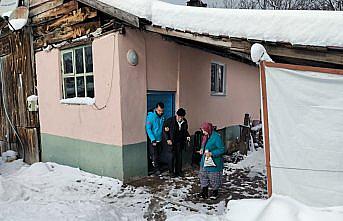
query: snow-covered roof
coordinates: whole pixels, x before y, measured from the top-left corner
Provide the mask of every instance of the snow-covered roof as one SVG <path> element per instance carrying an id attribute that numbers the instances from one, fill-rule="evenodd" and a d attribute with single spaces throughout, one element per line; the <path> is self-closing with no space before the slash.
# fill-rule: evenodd
<path id="1" fill-rule="evenodd" d="M 201 34 L 207 34 L 215 36 L 223 36 L 273 42 L 282 42 L 289 43 L 296 45 L 343 47 L 343 12 L 335 11 L 311 11 L 289 10 L 285 11 L 281 10 L 256 10 L 234 9 L 203 8 L 199 7 L 190 7 L 171 4 L 155 0 L 99 0 L 99 1 L 132 14 L 138 17 L 151 21 L 153 25 L 160 26 L 182 31 L 188 31 Z"/>

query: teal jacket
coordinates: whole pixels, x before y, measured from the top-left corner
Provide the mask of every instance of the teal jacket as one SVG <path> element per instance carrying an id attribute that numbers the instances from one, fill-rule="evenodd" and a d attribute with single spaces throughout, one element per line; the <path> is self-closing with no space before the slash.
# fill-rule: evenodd
<path id="1" fill-rule="evenodd" d="M 224 145 L 220 135 L 217 132 L 213 131 L 206 144 L 205 147 L 201 147 L 204 153 L 206 149 L 207 150 L 212 153 L 212 160 L 213 158 L 215 165 L 216 163 L 216 167 L 204 167 L 204 164 L 205 154 L 203 154 L 200 164 L 201 168 L 209 172 L 218 172 L 222 171 L 224 166 L 223 163 L 223 159 L 222 155 L 224 154 Z"/>
<path id="2" fill-rule="evenodd" d="M 165 119 L 163 116 L 158 116 L 154 110 L 153 112 L 149 112 L 146 119 L 146 131 L 151 142 L 155 141 L 160 142 L 162 139 L 163 126 Z"/>

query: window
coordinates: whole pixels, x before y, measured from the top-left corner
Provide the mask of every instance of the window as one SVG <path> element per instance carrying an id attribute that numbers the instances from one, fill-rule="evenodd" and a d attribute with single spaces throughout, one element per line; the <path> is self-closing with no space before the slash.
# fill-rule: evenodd
<path id="1" fill-rule="evenodd" d="M 87 97 L 94 98 L 94 84 L 93 67 L 92 46 L 88 45 L 62 51 L 61 59 L 62 59 L 62 80 L 63 99 L 78 97 Z"/>
<path id="2" fill-rule="evenodd" d="M 225 83 L 226 75 L 225 71 L 226 73 L 225 65 L 223 64 L 212 62 L 211 65 L 211 94 L 214 95 L 225 95 L 226 90 L 225 89 L 226 84 Z"/>

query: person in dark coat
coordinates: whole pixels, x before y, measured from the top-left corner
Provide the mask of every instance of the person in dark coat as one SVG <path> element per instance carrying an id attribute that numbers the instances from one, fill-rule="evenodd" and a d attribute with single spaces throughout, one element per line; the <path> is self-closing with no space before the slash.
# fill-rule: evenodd
<path id="1" fill-rule="evenodd" d="M 166 120 L 164 124 L 164 134 L 167 145 L 171 153 L 171 158 L 169 161 L 169 172 L 172 177 L 182 176 L 182 150 L 185 148 L 187 141 L 190 141 L 190 135 L 188 131 L 188 124 L 185 118 L 186 112 L 182 107 L 176 113 L 176 115 Z"/>

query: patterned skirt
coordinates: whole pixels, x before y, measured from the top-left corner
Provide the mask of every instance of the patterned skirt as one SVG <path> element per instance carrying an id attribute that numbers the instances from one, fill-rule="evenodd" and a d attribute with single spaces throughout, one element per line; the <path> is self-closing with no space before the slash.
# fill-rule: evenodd
<path id="1" fill-rule="evenodd" d="M 211 172 L 207 171 L 202 168 L 201 168 L 199 172 L 199 176 L 200 180 L 201 188 L 207 187 L 210 185 L 214 190 L 218 190 L 221 187 L 222 183 L 222 171 L 216 172 Z"/>

